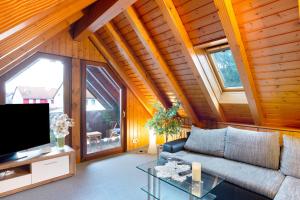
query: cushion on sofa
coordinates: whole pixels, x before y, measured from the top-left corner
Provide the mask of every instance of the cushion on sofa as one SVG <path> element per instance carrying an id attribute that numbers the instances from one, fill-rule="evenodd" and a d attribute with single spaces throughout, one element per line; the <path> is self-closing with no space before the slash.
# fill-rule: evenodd
<path id="1" fill-rule="evenodd" d="M 280 168 L 281 172 L 285 174 L 286 175 L 295 177 L 300 179 L 300 139 L 286 135 L 284 135 L 283 138 L 283 148 L 281 160 L 281 166 Z"/>
<path id="2" fill-rule="evenodd" d="M 213 129 L 207 130 L 203 129 L 193 126 L 191 132 L 191 134 L 186 143 L 184 147 L 187 150 L 200 153 L 217 156 L 222 157 L 224 156 L 224 152 L 225 138 L 227 128 L 221 129 Z"/>
<path id="3" fill-rule="evenodd" d="M 165 158 L 172 157 L 178 158 L 183 160 L 189 163 L 196 161 L 201 163 L 202 170 L 207 173 L 215 175 L 221 177 L 227 181 L 249 190 L 260 194 L 273 199 L 279 189 L 281 184 L 284 180 L 285 176 L 277 170 L 273 170 L 255 166 L 250 164 L 242 163 L 217 157 L 183 151 L 175 153 L 170 153 L 162 152 L 161 156 Z"/>
<path id="4" fill-rule="evenodd" d="M 210 168 L 206 169 L 208 173 L 215 174 L 225 178 L 225 180 L 241 187 L 273 199 L 277 193 L 285 177 L 282 173 L 278 170 L 269 169 L 248 164 L 235 161 L 229 160 L 222 158 L 215 158 L 209 163 L 209 167 Z"/>
<path id="5" fill-rule="evenodd" d="M 275 196 L 274 200 L 299 200 L 300 198 L 300 179 L 295 178 L 293 177 L 287 176 L 283 182 L 276 196 Z"/>
<path id="6" fill-rule="evenodd" d="M 275 132 L 274 133 L 268 132 L 259 132 L 239 129 L 228 127 L 225 142 L 225 148 L 224 157 L 229 159 L 251 164 L 272 169 L 279 169 L 280 150 L 279 137 L 279 133 Z"/>

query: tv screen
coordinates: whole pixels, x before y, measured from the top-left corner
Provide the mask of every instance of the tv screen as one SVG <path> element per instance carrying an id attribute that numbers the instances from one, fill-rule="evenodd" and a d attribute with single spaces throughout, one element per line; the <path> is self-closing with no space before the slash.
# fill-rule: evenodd
<path id="1" fill-rule="evenodd" d="M 5 105 L 0 105 L 0 144 L 0 156 L 2 156 L 24 150 L 41 145 L 45 144 L 50 143 L 49 124 L 49 104 L 7 104 Z"/>

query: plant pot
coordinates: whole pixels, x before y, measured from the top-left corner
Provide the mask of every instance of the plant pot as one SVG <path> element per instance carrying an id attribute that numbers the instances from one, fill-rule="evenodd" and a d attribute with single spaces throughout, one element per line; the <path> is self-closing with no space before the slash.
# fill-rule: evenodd
<path id="1" fill-rule="evenodd" d="M 56 137 L 56 145 L 59 150 L 60 150 L 64 149 L 65 143 L 65 137 Z"/>

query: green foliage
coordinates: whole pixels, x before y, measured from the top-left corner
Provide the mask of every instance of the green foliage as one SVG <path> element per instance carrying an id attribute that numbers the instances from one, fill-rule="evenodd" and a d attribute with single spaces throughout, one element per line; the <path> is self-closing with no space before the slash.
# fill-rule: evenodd
<path id="1" fill-rule="evenodd" d="M 116 106 L 114 109 L 110 110 L 104 110 L 100 111 L 101 113 L 101 117 L 104 122 L 111 128 L 115 128 L 114 127 L 116 124 L 117 122 L 117 125 L 120 125 L 120 111 L 119 106 Z"/>
<path id="2" fill-rule="evenodd" d="M 225 88 L 230 87 L 241 87 L 242 85 L 237 67 L 233 58 L 232 53 L 230 49 L 226 49 L 226 50 L 216 52 L 211 54 L 215 64 L 219 71 L 224 83 L 224 86 Z"/>
<path id="3" fill-rule="evenodd" d="M 177 116 L 177 112 L 179 109 L 181 104 L 179 102 L 175 102 L 171 108 L 165 109 L 160 103 L 156 103 L 155 102 L 154 107 L 156 111 L 152 119 L 151 119 L 147 122 L 146 127 L 154 130 L 156 135 L 166 135 L 164 136 L 179 134 L 177 133 L 181 132 L 181 127 L 183 122 L 181 118 Z"/>

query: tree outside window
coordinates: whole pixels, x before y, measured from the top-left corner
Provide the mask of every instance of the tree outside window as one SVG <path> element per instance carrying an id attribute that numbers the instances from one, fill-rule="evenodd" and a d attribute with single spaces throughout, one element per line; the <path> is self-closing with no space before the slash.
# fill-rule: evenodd
<path id="1" fill-rule="evenodd" d="M 238 70 L 231 51 L 228 46 L 224 48 L 210 49 L 209 48 L 208 53 L 211 61 L 214 68 L 215 73 L 216 72 L 219 79 L 220 84 L 226 89 L 230 89 L 243 88 L 240 78 Z"/>

